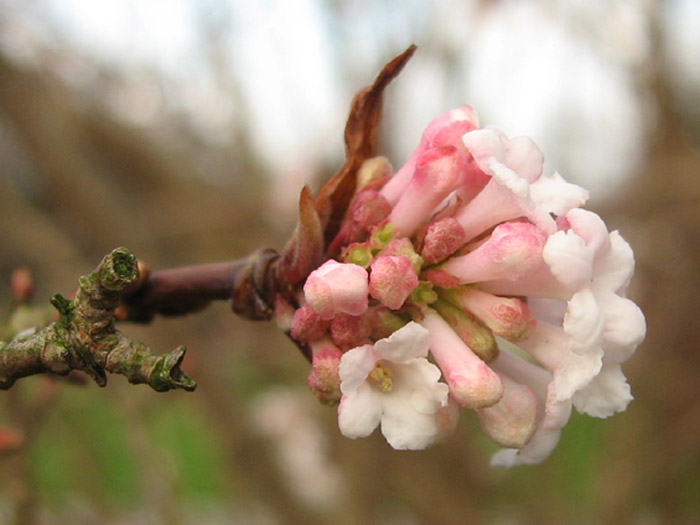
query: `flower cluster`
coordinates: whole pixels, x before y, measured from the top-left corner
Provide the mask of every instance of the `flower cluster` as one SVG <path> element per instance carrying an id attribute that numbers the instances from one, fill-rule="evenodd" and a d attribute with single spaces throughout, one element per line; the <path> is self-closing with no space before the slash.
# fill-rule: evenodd
<path id="1" fill-rule="evenodd" d="M 378 426 L 394 449 L 422 449 L 455 427 L 460 407 L 475 410 L 484 432 L 504 448 L 491 459 L 494 465 L 536 464 L 547 458 L 555 446 L 574 406 L 579 412 L 603 418 L 625 409 L 633 396 L 620 367 L 645 337 L 645 320 L 639 308 L 624 295 L 635 266 L 631 248 L 616 231 L 610 232 L 599 216 L 582 208 L 588 197 L 586 190 L 567 182 L 558 174 L 543 176 L 543 155 L 529 137 L 509 138 L 498 129 L 479 128 L 475 112 L 468 105 L 439 117 L 426 128 L 419 145 L 406 164 L 389 178 L 382 176 L 390 171 L 384 159 L 366 161 L 355 197 L 340 227 L 338 253 L 308 275 L 291 322 L 291 336 L 310 350 L 313 362 L 308 384 L 323 403 L 338 404 L 339 428 L 350 438 L 367 436 Z"/>

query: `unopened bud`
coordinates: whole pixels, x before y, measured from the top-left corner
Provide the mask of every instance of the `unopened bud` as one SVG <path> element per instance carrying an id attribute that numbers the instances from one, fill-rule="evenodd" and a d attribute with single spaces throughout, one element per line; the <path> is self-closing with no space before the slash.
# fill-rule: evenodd
<path id="1" fill-rule="evenodd" d="M 309 343 L 313 354 L 312 367 L 309 375 L 307 379 L 308 386 L 321 403 L 327 405 L 334 405 L 338 403 L 342 395 L 340 389 L 339 367 L 342 351 L 326 338 Z"/>
<path id="2" fill-rule="evenodd" d="M 351 227 L 350 240 L 355 240 L 370 230 L 371 227 L 381 222 L 388 217 L 391 211 L 391 206 L 381 194 L 373 190 L 365 190 L 358 195 L 353 204 L 350 215 Z"/>
<path id="3" fill-rule="evenodd" d="M 354 264 L 340 263 L 334 260 L 329 260 L 311 273 L 304 284 L 304 294 L 308 303 L 321 319 L 330 320 L 338 313 L 347 313 L 353 315 L 360 315 L 368 308 L 368 296 L 369 288 L 367 271 L 363 268 Z"/>
<path id="4" fill-rule="evenodd" d="M 371 331 L 370 338 L 375 341 L 389 337 L 393 333 L 406 325 L 408 321 L 384 306 L 372 306 L 365 314 L 371 327 Z"/>
<path id="5" fill-rule="evenodd" d="M 371 296 L 385 306 L 395 310 L 400 308 L 419 283 L 418 277 L 412 267 L 411 261 L 407 258 L 402 256 L 382 256 L 377 257 L 372 263 L 370 275 L 369 290 Z"/>
<path id="6" fill-rule="evenodd" d="M 416 305 L 422 307 L 426 307 L 434 302 L 438 299 L 438 295 L 434 288 L 432 283 L 428 281 L 420 281 L 417 287 L 411 292 L 411 302 Z"/>
<path id="7" fill-rule="evenodd" d="M 451 396 L 462 406 L 469 408 L 481 408 L 493 405 L 501 399 L 505 387 L 499 376 L 464 343 L 441 316 L 429 307 L 420 323 L 429 330 L 431 338 L 430 350 L 443 374 L 450 389 Z"/>
<path id="8" fill-rule="evenodd" d="M 538 418 L 537 401 L 534 393 L 529 387 L 517 383 L 505 376 L 501 376 L 505 388 L 503 396 L 499 402 L 487 408 L 477 409 L 477 413 L 483 430 L 493 441 L 502 446 L 512 448 L 521 448 L 529 442 L 537 428 Z"/>
<path id="9" fill-rule="evenodd" d="M 469 286 L 440 291 L 441 296 L 459 307 L 472 313 L 490 329 L 494 334 L 512 342 L 518 342 L 527 339 L 536 325 L 536 319 L 523 300 L 516 298 L 500 297 Z"/>
<path id="10" fill-rule="evenodd" d="M 422 257 L 416 252 L 412 243 L 408 238 L 404 237 L 400 238 L 394 238 L 387 244 L 385 248 L 380 251 L 378 255 L 393 256 L 402 256 L 408 258 L 411 262 L 412 267 L 416 274 L 420 273 L 424 261 Z"/>
<path id="11" fill-rule="evenodd" d="M 375 181 L 392 176 L 392 167 L 388 159 L 383 156 L 378 156 L 367 159 L 363 162 L 358 171 L 357 178 L 357 185 L 358 189 L 361 189 Z"/>
<path id="12" fill-rule="evenodd" d="M 385 248 L 395 236 L 394 233 L 394 228 L 391 222 L 376 226 L 372 229 L 369 242 L 372 250 L 378 252 Z"/>
<path id="13" fill-rule="evenodd" d="M 18 429 L 9 427 L 2 427 L 0 430 L 0 453 L 8 452 L 16 450 L 25 442 L 25 437 L 22 431 Z"/>
<path id="14" fill-rule="evenodd" d="M 417 161 L 415 172 L 411 181 L 392 211 L 389 220 L 394 225 L 396 234 L 409 236 L 428 218 L 435 209 L 449 194 L 460 186 L 464 179 L 466 164 L 466 155 L 451 145 L 427 150 Z"/>
<path id="15" fill-rule="evenodd" d="M 429 224 L 423 241 L 423 247 L 421 254 L 427 264 L 434 264 L 448 257 L 458 250 L 464 242 L 464 231 L 461 225 L 452 217 L 447 217 Z"/>
<path id="16" fill-rule="evenodd" d="M 369 243 L 352 243 L 344 249 L 341 255 L 341 261 L 348 263 L 355 264 L 364 268 L 368 269 L 372 261 L 372 252 L 368 244 Z"/>
<path id="17" fill-rule="evenodd" d="M 285 299 L 279 294 L 275 299 L 274 316 L 274 320 L 276 324 L 282 331 L 289 332 L 291 328 L 295 312 L 294 307 Z"/>
<path id="18" fill-rule="evenodd" d="M 293 339 L 304 342 L 307 342 L 319 339 L 325 335 L 329 327 L 329 320 L 322 320 L 309 304 L 306 304 L 294 311 L 290 327 L 291 331 L 290 334 Z"/>
<path id="19" fill-rule="evenodd" d="M 372 329 L 369 319 L 365 315 L 359 316 L 353 316 L 345 314 L 337 314 L 330 322 L 330 333 L 333 340 L 341 349 L 346 350 L 359 346 L 370 343 L 370 336 Z"/>
<path id="20" fill-rule="evenodd" d="M 460 338 L 479 358 L 488 363 L 493 361 L 498 355 L 499 350 L 495 339 L 492 332 L 487 327 L 472 315 L 466 312 L 449 302 L 439 298 L 431 307 L 435 308 Z"/>
<path id="21" fill-rule="evenodd" d="M 14 270 L 11 277 L 11 287 L 14 299 L 19 302 L 28 302 L 33 299 L 35 291 L 35 286 L 33 276 L 30 269 L 26 267 L 21 267 Z"/>
<path id="22" fill-rule="evenodd" d="M 486 241 L 471 252 L 464 255 L 448 259 L 440 268 L 446 272 L 458 278 L 463 284 L 500 279 L 519 280 L 535 270 L 542 262 L 542 251 L 546 241 L 546 234 L 536 226 L 527 222 L 506 222 L 496 227 L 491 235 Z"/>

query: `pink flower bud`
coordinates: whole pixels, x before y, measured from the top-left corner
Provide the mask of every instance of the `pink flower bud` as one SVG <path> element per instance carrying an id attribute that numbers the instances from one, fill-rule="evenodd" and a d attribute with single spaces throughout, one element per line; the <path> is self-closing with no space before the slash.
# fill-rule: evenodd
<path id="1" fill-rule="evenodd" d="M 411 241 L 405 237 L 392 239 L 377 255 L 384 256 L 402 256 L 408 258 L 411 262 L 413 270 L 417 273 L 419 273 L 424 262 L 421 256 L 417 254 Z"/>
<path id="2" fill-rule="evenodd" d="M 496 296 L 473 287 L 468 286 L 457 289 L 444 290 L 441 295 L 454 304 L 472 313 L 488 327 L 494 334 L 512 342 L 522 341 L 527 338 L 536 324 L 536 319 L 522 299 Z"/>
<path id="3" fill-rule="evenodd" d="M 367 309 L 369 288 L 367 271 L 363 268 L 354 264 L 340 263 L 334 260 L 329 260 L 311 273 L 304 284 L 304 296 L 311 307 L 323 320 L 330 320 L 338 313 L 346 313 L 352 315 L 360 315 Z"/>
<path id="4" fill-rule="evenodd" d="M 438 440 L 444 439 L 453 433 L 456 429 L 459 418 L 459 404 L 451 397 L 449 397 L 447 405 L 440 408 L 436 414 L 436 419 L 438 430 Z"/>
<path id="5" fill-rule="evenodd" d="M 547 214 L 536 213 L 532 209 L 533 203 L 530 197 L 530 184 L 541 176 L 543 157 L 536 145 L 528 137 L 519 137 L 509 140 L 500 130 L 490 129 L 482 129 L 467 133 L 463 138 L 464 143 L 478 166 L 492 178 L 476 196 L 463 207 L 454 217 L 465 229 L 465 242 L 501 222 L 532 214 L 539 221 L 553 222 Z"/>
<path id="6" fill-rule="evenodd" d="M 384 222 L 373 227 L 370 234 L 369 243 L 370 248 L 375 252 L 383 250 L 395 237 L 393 224 L 389 222 Z"/>
<path id="7" fill-rule="evenodd" d="M 447 217 L 432 223 L 428 227 L 423 242 L 423 248 L 420 255 L 424 258 L 426 264 L 434 264 L 444 259 L 459 249 L 462 245 L 464 241 L 464 230 L 460 224 L 452 217 Z"/>
<path id="8" fill-rule="evenodd" d="M 343 252 L 341 254 L 341 260 L 344 262 L 358 265 L 366 269 L 369 268 L 373 258 L 371 248 L 367 242 L 361 243 L 353 243 L 344 248 Z"/>
<path id="9" fill-rule="evenodd" d="M 388 159 L 383 156 L 378 156 L 367 159 L 363 162 L 358 171 L 357 178 L 357 188 L 362 189 L 376 181 L 392 176 L 392 168 Z"/>
<path id="10" fill-rule="evenodd" d="M 319 339 L 325 335 L 329 327 L 329 322 L 322 320 L 317 313 L 313 310 L 309 304 L 306 304 L 295 311 L 291 322 L 291 337 L 296 340 L 304 342 L 308 342 L 314 340 Z"/>
<path id="11" fill-rule="evenodd" d="M 443 299 L 438 299 L 432 306 L 450 326 L 460 338 L 479 358 L 488 363 L 494 360 L 497 356 L 499 351 L 494 337 L 491 331 L 482 323 L 472 315 L 459 309 L 458 307 Z"/>
<path id="12" fill-rule="evenodd" d="M 19 449 L 25 442 L 25 436 L 22 430 L 11 427 L 0 427 L 0 453 L 7 453 Z"/>
<path id="13" fill-rule="evenodd" d="M 21 267 L 14 270 L 11 277 L 11 287 L 15 300 L 21 302 L 28 302 L 33 299 L 35 291 L 35 286 L 33 276 L 31 270 L 26 267 Z"/>
<path id="14" fill-rule="evenodd" d="M 411 262 L 407 257 L 399 256 L 379 256 L 372 263 L 370 276 L 369 291 L 372 297 L 388 308 L 396 310 L 400 308 L 413 290 L 417 287 L 419 282 L 418 277 L 412 266 Z"/>
<path id="15" fill-rule="evenodd" d="M 334 255 L 340 251 L 344 246 L 357 241 L 363 241 L 367 238 L 372 227 L 380 223 L 389 216 L 392 208 L 388 201 L 381 195 L 377 191 L 368 189 L 361 192 L 357 195 L 352 205 L 348 216 L 343 223 L 341 230 L 328 247 L 328 252 Z"/>
<path id="16" fill-rule="evenodd" d="M 386 338 L 407 324 L 408 321 L 391 310 L 380 305 L 370 307 L 364 315 L 368 320 L 371 327 L 371 331 L 370 338 L 374 341 Z"/>
<path id="17" fill-rule="evenodd" d="M 341 349 L 346 350 L 370 343 L 370 335 L 372 331 L 370 320 L 366 315 L 358 316 L 353 316 L 345 314 L 337 314 L 330 322 L 330 331 L 332 339 Z"/>
<path id="18" fill-rule="evenodd" d="M 397 235 L 411 235 L 430 215 L 435 209 L 448 195 L 462 184 L 466 170 L 466 156 L 456 148 L 451 146 L 446 146 L 440 148 L 427 150 L 417 161 L 414 176 L 392 211 L 388 219 L 393 225 Z"/>
<path id="19" fill-rule="evenodd" d="M 288 332 L 291 330 L 295 309 L 289 302 L 280 295 L 275 298 L 274 319 L 276 324 L 282 331 Z"/>
<path id="20" fill-rule="evenodd" d="M 366 190 L 359 194 L 353 204 L 351 214 L 351 219 L 354 224 L 357 231 L 369 232 L 370 227 L 384 220 L 391 212 L 391 206 L 385 198 L 375 190 Z"/>
<path id="21" fill-rule="evenodd" d="M 339 371 L 340 360 L 342 356 L 342 351 L 326 338 L 310 342 L 312 354 L 312 367 L 309 375 L 307 381 L 309 388 L 322 404 L 330 405 L 334 405 L 338 403 L 341 397 Z"/>
<path id="22" fill-rule="evenodd" d="M 431 332 L 430 350 L 442 372 L 449 387 L 451 396 L 461 405 L 468 408 L 481 408 L 493 405 L 501 399 L 505 387 L 499 376 L 464 343 L 437 312 L 428 308 L 425 312 L 425 317 L 420 323 Z"/>
<path id="23" fill-rule="evenodd" d="M 382 195 L 393 205 L 397 202 L 410 182 L 415 170 L 416 162 L 426 149 L 437 146 L 449 145 L 450 138 L 442 130 L 456 122 L 467 122 L 466 127 L 459 127 L 458 131 L 463 134 L 478 127 L 478 122 L 475 111 L 469 106 L 465 105 L 460 108 L 450 111 L 437 118 L 428 125 L 424 131 L 420 143 L 408 161 L 385 185 L 381 190 Z"/>
<path id="24" fill-rule="evenodd" d="M 532 224 L 524 222 L 507 222 L 496 227 L 488 240 L 471 252 L 465 255 L 451 258 L 441 266 L 442 270 L 456 277 L 464 284 L 500 279 L 517 280 L 523 278 L 536 269 L 542 264 L 542 250 L 546 241 L 546 236 L 539 228 Z"/>
<path id="25" fill-rule="evenodd" d="M 410 300 L 413 304 L 423 308 L 433 303 L 438 299 L 438 295 L 434 288 L 433 283 L 427 281 L 421 280 L 416 288 L 412 291 Z"/>
<path id="26" fill-rule="evenodd" d="M 505 447 L 522 448 L 530 441 L 537 427 L 538 419 L 538 409 L 536 396 L 529 387 L 519 384 L 505 376 L 501 376 L 505 388 L 503 396 L 499 402 L 487 408 L 477 409 L 477 413 L 483 430 L 496 443 Z"/>

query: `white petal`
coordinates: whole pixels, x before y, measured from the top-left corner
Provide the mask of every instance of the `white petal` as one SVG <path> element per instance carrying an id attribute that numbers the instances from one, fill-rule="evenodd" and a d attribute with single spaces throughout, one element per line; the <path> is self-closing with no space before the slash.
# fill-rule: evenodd
<path id="1" fill-rule="evenodd" d="M 575 392 L 587 386 L 596 376 L 600 372 L 602 365 L 603 352 L 601 348 L 597 351 L 588 353 L 583 356 L 567 350 L 563 350 L 563 355 L 558 367 L 554 372 L 554 379 L 553 383 L 556 393 L 556 399 L 560 401 L 571 399 Z"/>
<path id="2" fill-rule="evenodd" d="M 556 171 L 552 176 L 542 176 L 530 185 L 530 195 L 537 208 L 547 213 L 552 213 L 558 216 L 564 215 L 570 210 L 584 205 L 588 199 L 589 195 L 588 191 L 574 184 L 566 182 Z"/>
<path id="3" fill-rule="evenodd" d="M 339 367 L 339 376 L 341 383 L 341 389 L 342 393 L 348 395 L 353 393 L 367 378 L 369 374 L 374 367 L 378 359 L 371 344 L 353 348 L 342 355 Z"/>
<path id="4" fill-rule="evenodd" d="M 568 338 L 561 327 L 539 322 L 528 339 L 518 344 L 551 372 L 555 378 L 548 388 L 548 394 L 553 385 L 557 401 L 569 400 L 576 391 L 586 386 L 597 374 L 600 370 L 602 365 L 603 349 L 599 346 L 582 355 L 572 352 L 568 347 Z"/>
<path id="5" fill-rule="evenodd" d="M 393 333 L 388 337 L 377 341 L 374 345 L 374 350 L 379 358 L 394 362 L 401 363 L 414 358 L 423 357 L 427 357 L 430 340 L 430 334 L 428 330 L 418 323 L 412 321 Z"/>
<path id="6" fill-rule="evenodd" d="M 338 409 L 338 422 L 340 430 L 343 435 L 352 439 L 368 436 L 376 428 L 380 421 L 383 409 L 382 404 L 381 393 L 372 389 L 369 384 L 363 383 L 349 396 L 344 395 L 341 399 Z"/>
<path id="7" fill-rule="evenodd" d="M 515 466 L 524 464 L 531 465 L 536 465 L 547 459 L 558 443 L 560 436 L 560 430 L 548 430 L 541 428 L 536 431 L 532 439 L 526 446 L 521 449 L 505 449 L 498 452 L 491 458 L 491 465 L 509 468 Z"/>
<path id="8" fill-rule="evenodd" d="M 415 359 L 403 365 L 397 375 L 395 383 L 401 388 L 404 382 L 410 385 L 410 391 L 409 402 L 414 409 L 421 413 L 435 414 L 441 407 L 447 406 L 449 391 L 447 384 L 439 382 L 441 375 L 440 369 L 425 359 Z"/>
<path id="9" fill-rule="evenodd" d="M 605 256 L 596 261 L 594 283 L 596 289 L 604 289 L 620 294 L 625 291 L 629 283 L 634 272 L 635 264 L 633 252 L 630 246 L 621 236 L 618 231 L 614 231 L 609 234 L 610 245 L 610 249 Z"/>
<path id="10" fill-rule="evenodd" d="M 603 346 L 605 350 L 607 362 L 621 363 L 628 359 L 634 352 L 636 348 L 643 340 L 646 334 L 646 321 L 641 309 L 632 301 L 608 292 L 596 294 L 597 300 L 605 315 L 605 327 L 603 335 Z"/>
<path id="11" fill-rule="evenodd" d="M 381 430 L 387 441 L 393 448 L 398 450 L 409 449 L 413 450 L 424 449 L 435 441 L 439 432 L 436 414 L 432 413 L 427 414 L 416 411 L 403 396 L 394 395 L 382 396 L 383 404 L 383 414 L 381 418 Z"/>
<path id="12" fill-rule="evenodd" d="M 463 136 L 462 141 L 470 152 L 480 169 L 486 173 L 491 174 L 489 170 L 489 158 L 495 158 L 503 163 L 505 160 L 505 139 L 501 131 L 491 128 L 484 128 L 471 131 Z"/>
<path id="13" fill-rule="evenodd" d="M 521 177 L 514 171 L 493 157 L 488 160 L 488 172 L 493 176 L 492 181 L 496 181 L 501 185 L 508 189 L 517 197 L 521 199 L 526 199 L 529 195 L 529 185 L 527 181 Z"/>
<path id="14" fill-rule="evenodd" d="M 617 412 L 624 411 L 629 403 L 633 398 L 628 384 L 619 364 L 605 364 L 596 378 L 585 388 L 576 393 L 573 398 L 574 405 L 578 411 L 595 417 L 606 418 Z"/>
<path id="15" fill-rule="evenodd" d="M 541 176 L 544 159 L 543 154 L 536 144 L 528 137 L 523 136 L 513 138 L 506 143 L 506 165 L 518 174 L 522 178 L 531 183 L 535 181 Z"/>
<path id="16" fill-rule="evenodd" d="M 566 217 L 573 231 L 585 241 L 586 245 L 594 251 L 596 259 L 606 254 L 610 248 L 610 243 L 608 230 L 604 222 L 596 213 L 580 208 L 574 208 L 567 213 Z"/>
<path id="17" fill-rule="evenodd" d="M 549 430 L 557 430 L 563 428 L 567 423 L 570 417 L 572 408 L 572 403 L 570 399 L 558 399 L 556 389 L 552 382 L 547 387 L 547 395 L 544 413 L 544 417 L 541 423 L 542 428 Z"/>
<path id="18" fill-rule="evenodd" d="M 543 260 L 547 263 L 553 275 L 567 288 L 572 291 L 578 291 L 590 285 L 593 268 L 593 251 L 585 243 L 583 239 L 572 231 L 566 232 L 560 231 L 549 236 L 542 253 Z"/>
<path id="19" fill-rule="evenodd" d="M 605 319 L 591 290 L 586 289 L 575 294 L 567 304 L 567 313 L 564 319 L 563 327 L 566 334 L 569 338 L 569 348 L 578 354 L 583 355 L 599 348 L 602 342 Z"/>

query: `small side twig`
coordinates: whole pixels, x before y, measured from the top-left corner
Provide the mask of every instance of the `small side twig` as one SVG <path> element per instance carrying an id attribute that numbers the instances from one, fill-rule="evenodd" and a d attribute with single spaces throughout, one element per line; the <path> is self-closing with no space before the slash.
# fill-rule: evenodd
<path id="1" fill-rule="evenodd" d="M 193 391 L 197 384 L 180 369 L 186 348 L 180 347 L 165 355 L 154 355 L 145 344 L 133 341 L 115 328 L 114 312 L 120 303 L 124 292 L 138 280 L 139 272 L 136 258 L 125 248 L 117 248 L 104 258 L 95 271 L 79 279 L 79 286 L 75 299 L 69 300 L 57 294 L 52 299 L 52 303 L 59 313 L 59 320 L 42 329 L 22 332 L 6 343 L 0 343 L 0 389 L 8 389 L 18 378 L 41 373 L 67 374 L 72 370 L 79 370 L 89 374 L 101 387 L 107 384 L 106 372 L 124 375 L 132 383 L 146 383 L 158 392 L 178 388 Z"/>

